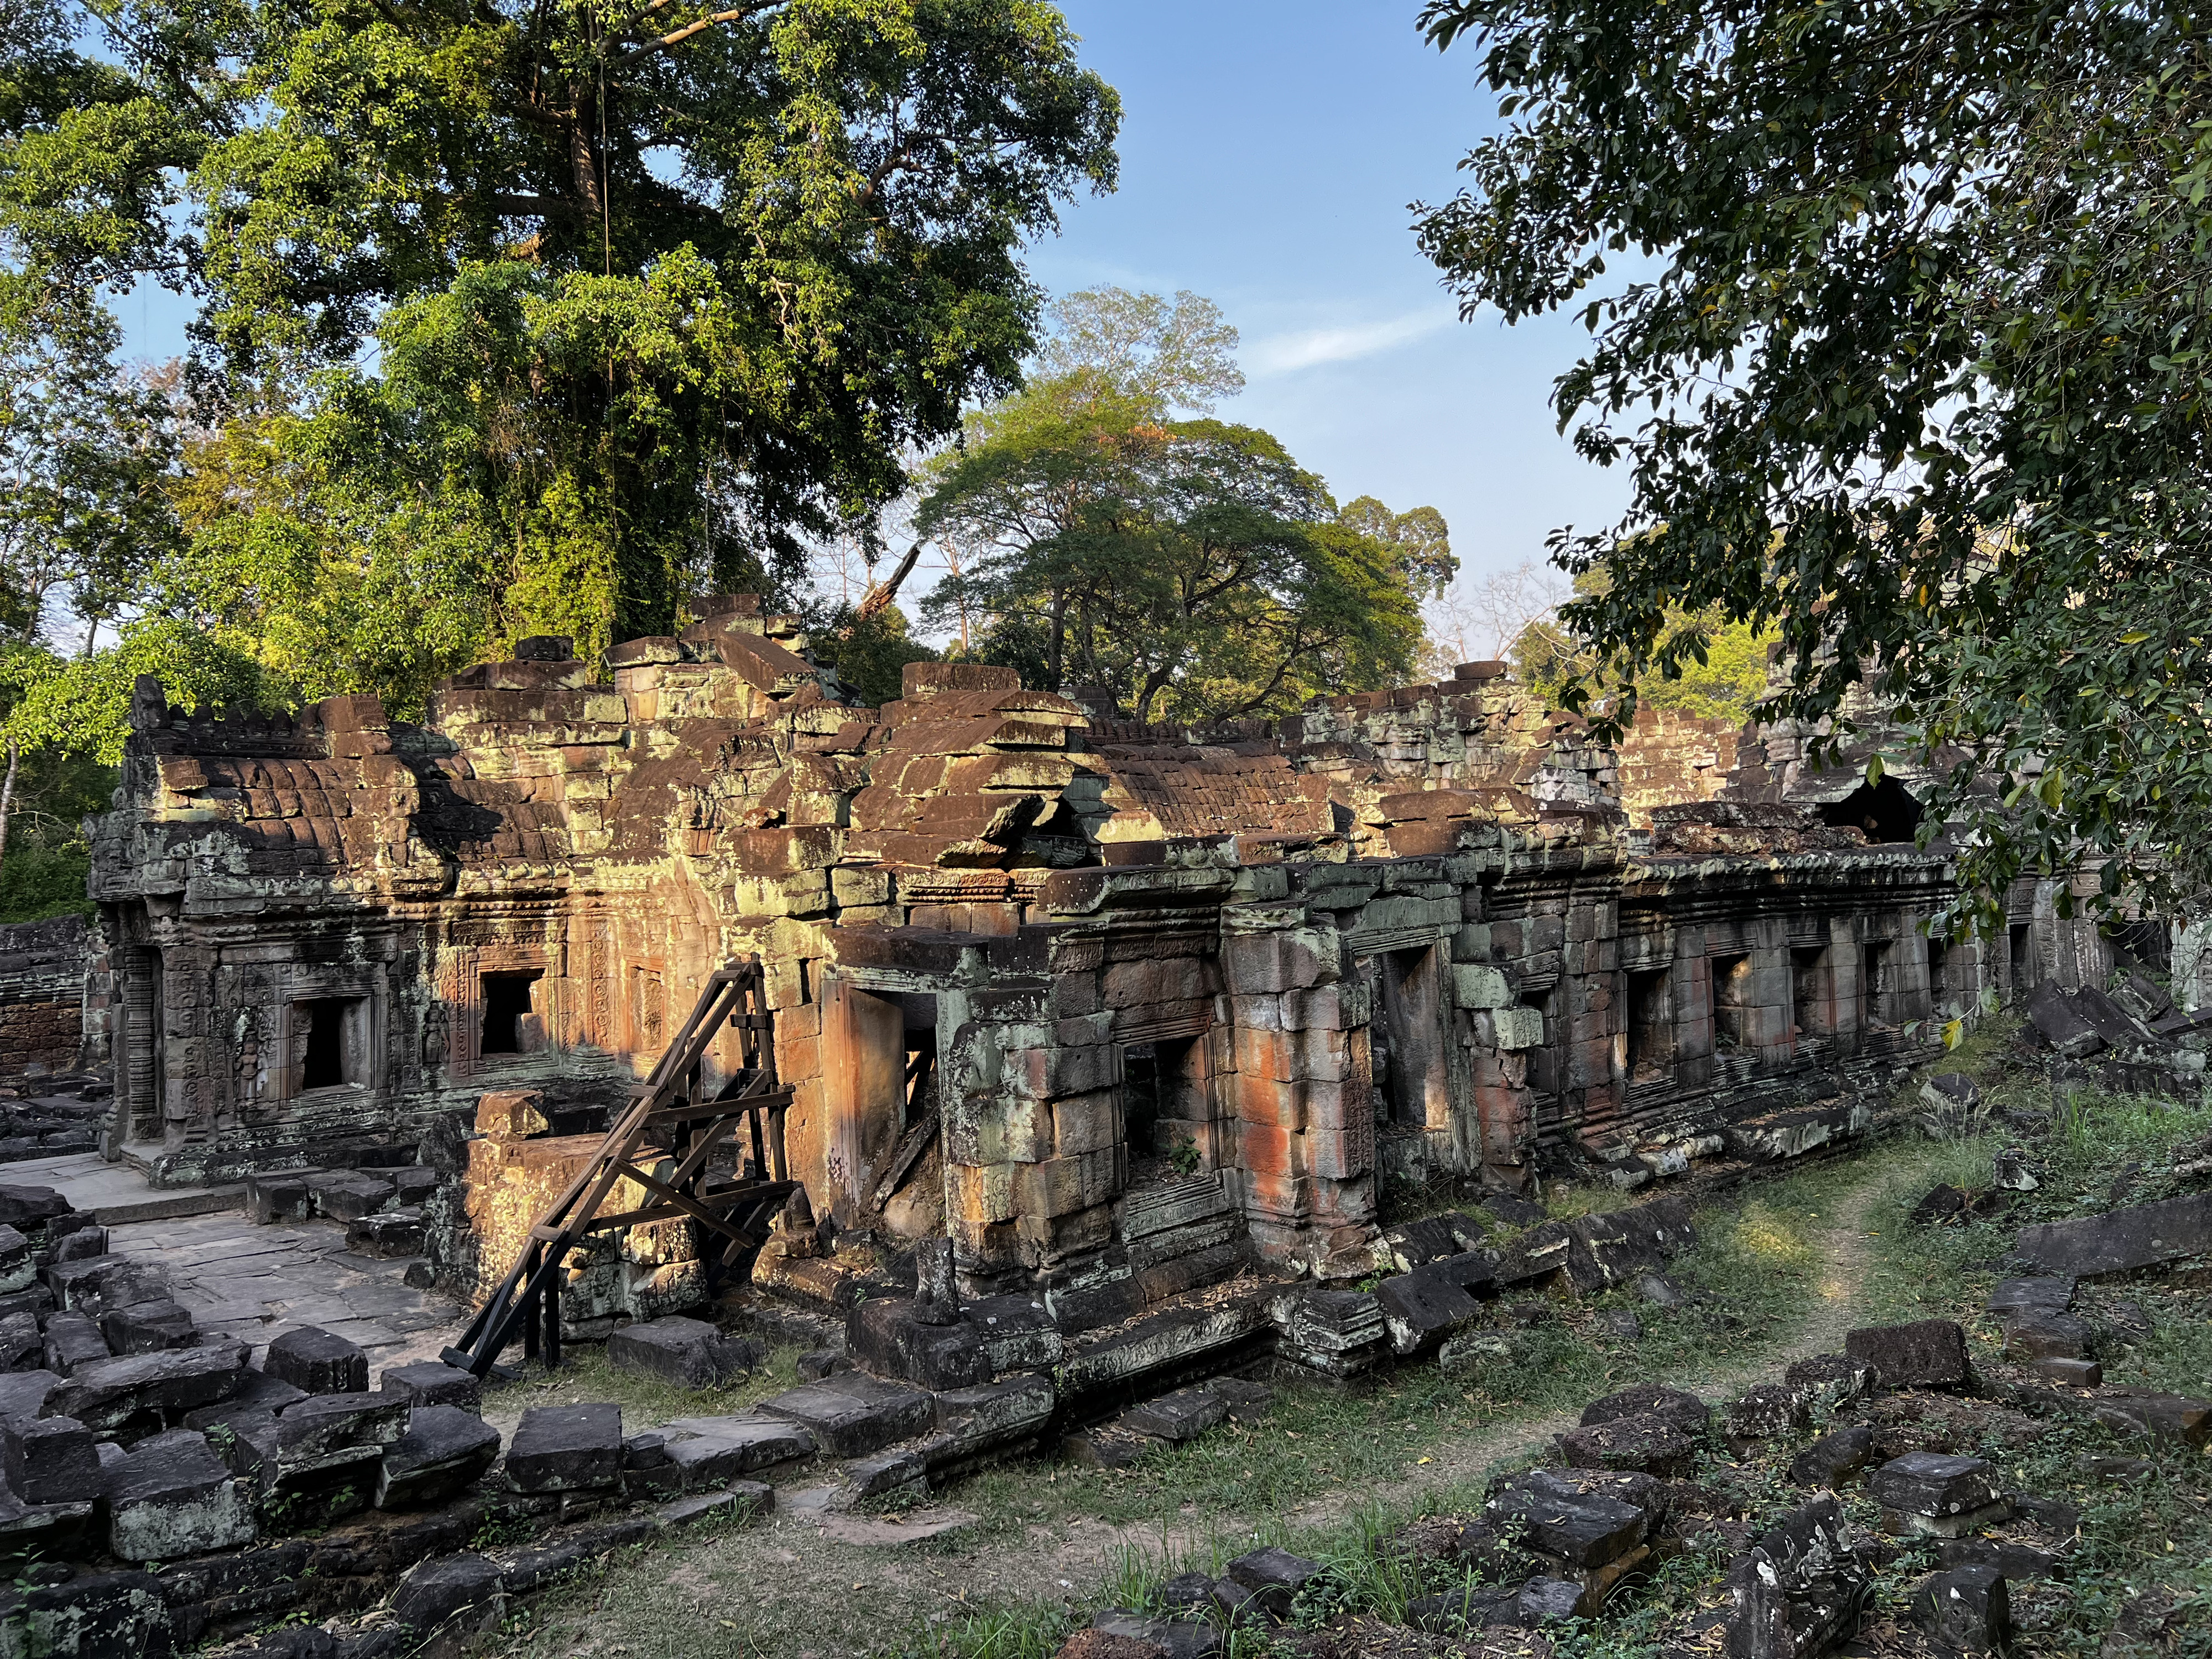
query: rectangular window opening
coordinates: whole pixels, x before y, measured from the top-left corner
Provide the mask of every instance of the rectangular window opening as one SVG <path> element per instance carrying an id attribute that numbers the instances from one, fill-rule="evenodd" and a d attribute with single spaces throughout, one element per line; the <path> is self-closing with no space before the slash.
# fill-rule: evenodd
<path id="1" fill-rule="evenodd" d="M 2008 928 L 2008 940 L 2012 988 L 2016 995 L 2024 994 L 2038 982 L 2037 965 L 2033 923 L 2014 923 Z"/>
<path id="2" fill-rule="evenodd" d="M 1793 1018 L 1798 1036 L 1831 1035 L 1834 1025 L 1831 1014 L 1830 956 L 1827 946 L 1792 947 L 1790 953 Z"/>
<path id="3" fill-rule="evenodd" d="M 1674 1055 L 1674 1027 L 1668 972 L 1663 968 L 1644 970 L 1630 970 L 1627 975 L 1627 1067 L 1632 1083 L 1663 1079 L 1671 1070 Z"/>
<path id="4" fill-rule="evenodd" d="M 1864 941 L 1862 945 L 1860 989 L 1863 1028 L 1885 1027 L 1890 1024 L 1893 988 L 1891 981 L 1891 941 L 1886 940 Z"/>
<path id="5" fill-rule="evenodd" d="M 1747 952 L 1714 956 L 1711 960 L 1715 1044 L 1719 1049 L 1737 1049 L 1745 1046 L 1751 981 L 1751 958 Z"/>
<path id="6" fill-rule="evenodd" d="M 362 1004 L 358 998 L 318 998 L 294 1002 L 292 1017 L 295 1039 L 301 1046 L 300 1089 L 303 1091 L 362 1083 L 361 1043 L 349 1040 L 348 1026 Z"/>
<path id="7" fill-rule="evenodd" d="M 483 1018 L 480 1054 L 486 1056 L 524 1053 L 524 1021 L 532 1012 L 532 987 L 542 976 L 542 970 L 486 972 L 480 976 Z"/>

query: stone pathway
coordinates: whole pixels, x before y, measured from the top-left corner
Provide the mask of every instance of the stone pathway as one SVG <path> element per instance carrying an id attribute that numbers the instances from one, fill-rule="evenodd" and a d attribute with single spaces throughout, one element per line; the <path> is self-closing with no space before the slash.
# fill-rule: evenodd
<path id="1" fill-rule="evenodd" d="M 457 1335 L 460 1312 L 451 1302 L 404 1284 L 405 1261 L 373 1259 L 348 1251 L 342 1225 L 313 1221 L 253 1225 L 243 1212 L 229 1211 L 192 1217 L 131 1223 L 110 1227 L 112 1249 L 158 1267 L 199 1328 L 235 1336 L 254 1346 L 256 1363 L 269 1340 L 295 1326 L 313 1325 L 349 1339 L 369 1356 L 372 1383 L 382 1368 L 433 1358 Z"/>
<path id="2" fill-rule="evenodd" d="M 52 1187 L 107 1224 L 112 1249 L 159 1267 L 200 1329 L 235 1336 L 251 1345 L 257 1364 L 269 1340 L 297 1325 L 314 1325 L 349 1339 L 368 1354 L 373 1383 L 381 1368 L 434 1358 L 458 1334 L 464 1314 L 452 1301 L 405 1285 L 406 1261 L 369 1258 L 348 1250 L 343 1225 L 319 1220 L 255 1225 L 238 1206 L 244 1188 L 155 1189 L 127 1165 L 106 1163 L 94 1154 L 77 1154 L 0 1165 L 0 1183 Z"/>

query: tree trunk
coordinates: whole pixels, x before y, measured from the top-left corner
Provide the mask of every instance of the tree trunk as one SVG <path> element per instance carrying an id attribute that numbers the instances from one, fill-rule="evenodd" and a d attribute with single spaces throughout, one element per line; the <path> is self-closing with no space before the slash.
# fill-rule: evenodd
<path id="1" fill-rule="evenodd" d="M 0 780 L 0 860 L 5 860 L 9 825 L 18 775 L 20 758 L 20 746 L 16 739 L 9 738 L 7 744 L 7 763 L 3 781 Z"/>
<path id="2" fill-rule="evenodd" d="M 1066 589 L 1061 588 L 1055 592 L 1051 608 L 1051 625 L 1048 650 L 1048 690 L 1056 695 L 1064 690 L 1063 659 L 1066 634 L 1066 611 L 1069 596 Z"/>

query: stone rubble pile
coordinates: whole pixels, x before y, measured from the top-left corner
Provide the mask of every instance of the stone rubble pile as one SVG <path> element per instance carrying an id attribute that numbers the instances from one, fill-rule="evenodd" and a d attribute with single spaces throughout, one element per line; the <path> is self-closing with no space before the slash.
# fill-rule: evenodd
<path id="1" fill-rule="evenodd" d="M 615 1404 L 529 1408 L 509 1441 L 482 1419 L 478 1379 L 436 1362 L 386 1366 L 372 1389 L 368 1357 L 349 1340 L 312 1326 L 280 1332 L 255 1364 L 245 1342 L 197 1329 L 155 1269 L 109 1248 L 106 1231 L 50 1188 L 0 1185 L 0 1561 L 15 1574 L 15 1589 L 0 1594 L 0 1650 L 85 1659 L 179 1650 L 289 1620 L 324 1620 L 266 1638 L 256 1651 L 341 1659 L 412 1650 L 428 1639 L 483 1628 L 509 1596 L 534 1590 L 616 1547 L 712 1516 L 750 1520 L 772 1507 L 772 1489 L 746 1477 L 815 1454 L 817 1441 L 794 1413 L 690 1421 L 626 1437 Z M 642 1328 L 624 1348 L 682 1381 L 759 1362 L 760 1345 L 684 1320 L 695 1330 Z M 471 1553 L 489 1522 L 503 1536 L 540 1535 L 530 1547 Z M 355 1183 L 296 1184 L 302 1192 L 351 1194 Z"/>
<path id="2" fill-rule="evenodd" d="M 1650 1650 L 1666 1658 L 1812 1659 L 1853 1644 L 1879 1617 L 1905 1631 L 1904 1651 L 1989 1654 L 2009 1649 L 2021 1587 L 2065 1576 L 2080 1515 L 2068 1502 L 2010 1489 L 1985 1450 L 2029 1446 L 2069 1419 L 2194 1452 L 2212 1451 L 2212 1401 L 2101 1386 L 2100 1349 L 2150 1329 L 2139 1304 L 2110 1299 L 2086 1318 L 2071 1310 L 2094 1282 L 2189 1271 L 2212 1259 L 2212 1194 L 2186 1194 L 2096 1216 L 2022 1229 L 2012 1259 L 2021 1275 L 2000 1284 L 1988 1304 L 2004 1336 L 1995 1374 L 1977 1373 L 1964 1328 L 1944 1319 L 1850 1331 L 1841 1352 L 1801 1360 L 1719 1407 L 1658 1382 L 1638 1383 L 1589 1403 L 1577 1426 L 1558 1435 L 1549 1462 L 1495 1480 L 1478 1514 L 1424 1519 L 1385 1543 L 1410 1589 L 1401 1625 L 1347 1608 L 1345 1576 L 1273 1547 L 1231 1561 L 1220 1580 L 1190 1573 L 1168 1581 L 1144 1607 L 1109 1609 L 1063 1649 L 1062 1659 L 1195 1659 L 1227 1651 L 1231 1633 L 1243 1629 L 1309 1656 L 1430 1651 L 1419 1638 L 1444 1636 L 1481 1659 L 1547 1659 L 1549 1622 L 1592 1616 L 1688 1548 L 1724 1557 L 1723 1604 L 1674 1617 Z M 1464 1285 L 1453 1272 L 1416 1278 L 1421 1251 L 1467 1242 L 1465 1218 L 1444 1217 L 1389 1236 L 1408 1255 L 1408 1277 L 1437 1303 Z M 2152 1468 L 2145 1459 L 2097 1455 L 2081 1461 L 2086 1473 L 2121 1479 Z M 2146 1602 L 2123 1613 L 2154 1638 L 2170 1632 L 2172 1607 Z M 1919 1562 L 1900 1605 L 1878 1606 L 1883 1572 Z M 1146 1408 L 1160 1424 L 1202 1417 L 1194 1403 L 1172 1395 Z M 1555 1249 L 1558 1223 L 1523 1235 L 1524 1255 Z M 1797 1502 L 1777 1512 L 1776 1487 L 1797 1488 Z M 1665 1217 L 1629 1222 L 1629 1237 Z"/>

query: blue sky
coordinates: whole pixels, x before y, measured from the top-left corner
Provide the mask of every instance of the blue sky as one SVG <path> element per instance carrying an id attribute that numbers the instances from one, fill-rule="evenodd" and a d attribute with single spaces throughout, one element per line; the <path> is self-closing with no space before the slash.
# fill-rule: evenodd
<path id="1" fill-rule="evenodd" d="M 1030 251 L 1032 270 L 1054 293 L 1107 283 L 1167 293 L 1187 288 L 1214 299 L 1242 331 L 1248 390 L 1217 412 L 1273 431 L 1343 500 L 1371 493 L 1398 510 L 1429 503 L 1447 516 L 1463 584 L 1542 556 L 1546 534 L 1562 523 L 1592 528 L 1616 518 L 1626 495 L 1621 477 L 1583 464 L 1553 428 L 1549 386 L 1581 349 L 1580 326 L 1556 317 L 1504 328 L 1493 313 L 1464 324 L 1413 241 L 1407 203 L 1449 196 L 1459 157 L 1496 123 L 1494 98 L 1475 89 L 1473 52 L 1436 53 L 1414 32 L 1415 0 L 1062 0 L 1086 62 L 1117 88 L 1124 101 L 1120 191 L 1071 204 L 1058 234 Z M 183 304 L 149 284 L 118 303 L 134 353 L 164 357 L 182 348 Z"/>
<path id="2" fill-rule="evenodd" d="M 1395 509 L 1431 503 L 1447 516 L 1465 581 L 1542 556 L 1547 532 L 1565 522 L 1593 528 L 1617 518 L 1626 495 L 1621 475 L 1583 463 L 1554 429 L 1549 389 L 1586 339 L 1578 324 L 1554 317 L 1505 328 L 1493 312 L 1465 324 L 1413 241 L 1407 203 L 1446 198 L 1456 186 L 1455 162 L 1496 122 L 1495 97 L 1475 88 L 1475 57 L 1464 46 L 1440 55 L 1416 34 L 1412 0 L 1062 0 L 1086 62 L 1118 88 L 1124 101 L 1121 185 L 1116 195 L 1079 201 L 1065 214 L 1062 234 L 1032 248 L 1032 270 L 1054 292 L 1106 283 L 1166 292 L 1188 288 L 1214 299 L 1242 331 L 1248 390 L 1218 412 L 1272 430 L 1342 499 L 1376 494 Z"/>

